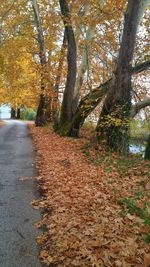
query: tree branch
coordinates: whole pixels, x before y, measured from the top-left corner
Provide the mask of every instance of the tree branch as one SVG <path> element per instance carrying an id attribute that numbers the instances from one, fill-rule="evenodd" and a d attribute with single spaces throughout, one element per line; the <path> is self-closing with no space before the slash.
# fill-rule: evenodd
<path id="1" fill-rule="evenodd" d="M 1 22 L 6 18 L 4 17 L 8 17 L 7 16 L 13 7 L 16 1 L 17 0 L 13 0 L 10 6 L 5 12 L 2 16 L 1 18 Z"/>
<path id="2" fill-rule="evenodd" d="M 149 96 L 146 100 L 140 101 L 133 105 L 131 111 L 131 118 L 133 118 L 137 115 L 140 110 L 148 106 L 150 106 L 150 98 Z"/>
<path id="3" fill-rule="evenodd" d="M 150 60 L 148 61 L 146 61 L 133 67 L 132 70 L 132 74 L 136 74 L 141 73 L 141 72 L 146 70 L 150 68 Z"/>

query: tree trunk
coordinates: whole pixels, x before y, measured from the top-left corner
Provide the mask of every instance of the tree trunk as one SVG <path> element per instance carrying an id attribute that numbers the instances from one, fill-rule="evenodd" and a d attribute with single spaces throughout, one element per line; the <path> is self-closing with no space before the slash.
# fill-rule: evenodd
<path id="1" fill-rule="evenodd" d="M 150 134 L 147 140 L 147 145 L 146 146 L 144 158 L 148 160 L 150 160 Z"/>
<path id="2" fill-rule="evenodd" d="M 11 108 L 11 119 L 15 119 L 16 117 L 16 110 L 13 108 Z"/>
<path id="3" fill-rule="evenodd" d="M 74 91 L 76 79 L 76 68 L 77 70 L 76 63 L 76 57 L 77 59 L 76 50 L 76 44 L 73 29 L 72 29 L 70 13 L 68 5 L 66 1 L 67 0 L 59 0 L 62 15 L 64 24 L 65 26 L 65 32 L 68 44 L 67 60 L 68 64 L 68 68 L 67 77 L 64 94 L 62 104 L 60 117 L 59 128 L 59 132 L 61 132 L 61 130 L 66 124 L 70 123 L 71 120 L 73 116 L 73 101 Z"/>
<path id="4" fill-rule="evenodd" d="M 46 111 L 45 113 L 46 121 L 50 123 L 54 123 L 55 124 L 57 122 L 58 118 L 58 97 L 56 94 L 56 97 L 50 97 L 48 98 L 48 102 L 46 106 Z"/>
<path id="5" fill-rule="evenodd" d="M 110 79 L 96 88 L 90 93 L 81 99 L 75 114 L 73 118 L 71 123 L 68 126 L 68 128 L 66 128 L 66 135 L 72 137 L 78 137 L 79 135 L 80 128 L 81 128 L 85 120 L 88 116 L 97 106 L 100 103 L 107 92 L 111 84 L 111 81 L 113 80 Z"/>
<path id="6" fill-rule="evenodd" d="M 17 117 L 15 118 L 20 119 L 21 117 L 21 115 L 20 108 L 17 108 Z"/>
<path id="7" fill-rule="evenodd" d="M 44 126 L 46 123 L 46 119 L 45 115 L 46 105 L 45 100 L 46 102 L 45 90 L 46 86 L 45 81 L 46 81 L 45 77 L 46 69 L 46 55 L 45 48 L 43 31 L 40 17 L 39 12 L 39 8 L 37 2 L 37 0 L 32 0 L 32 6 L 34 14 L 35 23 L 38 34 L 39 53 L 40 58 L 41 70 L 41 88 L 42 94 L 41 92 L 38 108 L 35 122 L 36 126 Z"/>
<path id="8" fill-rule="evenodd" d="M 84 74 L 86 73 L 88 66 L 88 52 L 90 48 L 92 41 L 94 37 L 96 25 L 92 26 L 91 25 L 87 31 L 86 36 L 86 44 L 84 50 L 82 54 L 82 60 L 79 69 L 78 75 L 76 80 L 76 84 L 74 94 L 73 109 L 73 113 L 75 114 L 79 101 L 79 96 L 80 92 L 83 82 Z"/>
<path id="9" fill-rule="evenodd" d="M 65 31 L 64 32 L 63 42 L 61 47 L 60 56 L 58 68 L 57 73 L 55 85 L 55 91 L 57 92 L 59 91 L 59 87 L 61 79 L 62 70 L 65 56 L 65 52 L 67 47 L 67 43 Z"/>
<path id="10" fill-rule="evenodd" d="M 37 113 L 35 121 L 35 125 L 38 126 L 43 126 L 47 123 L 45 115 L 45 98 L 43 94 L 41 94 L 40 97 L 39 105 L 38 106 Z"/>
<path id="11" fill-rule="evenodd" d="M 118 60 L 115 73 L 114 74 L 114 79 L 113 84 L 109 91 L 103 106 L 97 126 L 97 132 L 98 140 L 105 140 L 106 144 L 112 149 L 126 155 L 128 154 L 129 144 L 129 122 L 131 110 L 131 84 L 132 64 L 135 45 L 136 37 L 137 30 L 140 19 L 143 14 L 145 7 L 145 0 L 139 0 L 135 1 L 133 0 L 129 0 L 125 17 L 124 28 L 121 46 L 120 48 Z"/>

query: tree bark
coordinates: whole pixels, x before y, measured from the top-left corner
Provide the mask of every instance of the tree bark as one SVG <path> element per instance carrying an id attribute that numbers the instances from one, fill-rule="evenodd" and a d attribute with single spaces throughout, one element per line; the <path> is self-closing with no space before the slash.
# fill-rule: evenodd
<path id="1" fill-rule="evenodd" d="M 120 50 L 117 64 L 116 69 L 114 75 L 114 79 L 113 84 L 108 93 L 103 106 L 99 119 L 97 126 L 97 134 L 98 140 L 105 140 L 106 144 L 113 150 L 117 151 L 125 155 L 129 154 L 128 153 L 129 145 L 129 121 L 131 113 L 131 91 L 132 87 L 131 83 L 132 65 L 134 50 L 135 46 L 136 36 L 138 25 L 141 18 L 146 7 L 145 0 L 138 0 L 136 1 L 132 0 L 128 0 L 128 4 L 127 9 L 125 16 L 124 28 Z"/>
<path id="2" fill-rule="evenodd" d="M 45 106 L 45 101 L 46 103 L 45 98 L 45 97 L 42 93 L 40 96 L 39 106 L 38 104 L 38 106 L 36 118 L 35 122 L 36 126 L 44 126 L 47 122 L 46 123 L 45 112 L 45 108 L 44 110 Z"/>
<path id="3" fill-rule="evenodd" d="M 16 117 L 16 110 L 13 108 L 11 108 L 11 119 L 15 119 Z"/>
<path id="4" fill-rule="evenodd" d="M 55 85 L 55 91 L 57 92 L 59 91 L 59 87 L 61 79 L 62 70 L 65 56 L 65 51 L 67 47 L 67 43 L 65 31 L 64 32 L 63 42 L 61 47 L 60 56 L 58 68 L 57 73 Z"/>
<path id="5" fill-rule="evenodd" d="M 102 100 L 105 95 L 108 91 L 112 80 L 110 79 L 93 90 L 92 93 L 87 94 L 87 95 L 80 100 L 78 107 L 74 116 L 71 123 L 68 126 L 68 128 L 66 128 L 66 132 L 65 135 L 72 137 L 78 137 L 79 135 L 80 128 L 81 128 L 85 120 L 88 116 L 97 106 Z"/>
<path id="6" fill-rule="evenodd" d="M 39 8 L 37 2 L 37 0 L 32 0 L 32 6 L 34 14 L 35 23 L 38 34 L 39 52 L 41 68 L 41 90 L 42 92 L 40 96 L 39 103 L 37 111 L 37 113 L 35 121 L 36 126 L 43 126 L 47 123 L 46 120 L 45 112 L 46 108 L 46 105 L 45 100 L 46 102 L 45 90 L 46 86 L 45 81 L 46 63 L 46 55 L 45 48 L 43 31 L 40 17 L 39 12 Z"/>
<path id="7" fill-rule="evenodd" d="M 150 134 L 147 141 L 147 145 L 146 146 L 144 158 L 147 160 L 150 160 Z"/>
<path id="8" fill-rule="evenodd" d="M 53 124 L 57 123 L 58 117 L 58 94 L 55 95 L 57 96 L 50 97 L 46 99 L 46 109 L 45 113 L 46 121 L 49 123 L 55 123 Z"/>
<path id="9" fill-rule="evenodd" d="M 21 117 L 21 115 L 20 108 L 17 108 L 17 117 L 15 118 L 20 119 Z"/>
<path id="10" fill-rule="evenodd" d="M 77 58 L 76 51 L 76 44 L 73 29 L 71 24 L 71 20 L 70 11 L 66 0 L 59 0 L 62 16 L 65 27 L 65 32 L 67 40 L 68 45 L 67 58 L 68 66 L 67 77 L 64 94 L 62 104 L 60 117 L 59 126 L 59 130 L 61 133 L 61 128 L 63 128 L 66 124 L 70 122 L 73 116 L 73 101 L 74 91 L 76 79 L 76 72 L 77 68 L 76 63 Z"/>

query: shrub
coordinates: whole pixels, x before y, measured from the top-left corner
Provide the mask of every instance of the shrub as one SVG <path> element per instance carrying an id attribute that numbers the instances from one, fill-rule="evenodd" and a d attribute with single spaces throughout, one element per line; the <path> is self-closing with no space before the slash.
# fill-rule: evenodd
<path id="1" fill-rule="evenodd" d="M 35 120 L 36 115 L 36 111 L 30 108 L 26 109 L 22 112 L 21 118 L 24 120 Z"/>

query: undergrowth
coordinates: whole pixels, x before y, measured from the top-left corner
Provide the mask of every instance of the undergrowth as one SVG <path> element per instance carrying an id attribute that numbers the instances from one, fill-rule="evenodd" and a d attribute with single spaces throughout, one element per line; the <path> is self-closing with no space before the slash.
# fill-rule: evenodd
<path id="1" fill-rule="evenodd" d="M 104 164 L 105 168 L 105 172 L 109 175 L 109 173 L 116 171 L 121 179 L 122 180 L 118 182 L 122 184 L 121 187 L 119 183 L 119 187 L 121 188 L 113 187 L 112 191 L 117 199 L 115 200 L 117 204 L 123 206 L 120 212 L 121 217 L 125 218 L 128 213 L 132 215 L 138 216 L 147 227 L 147 232 L 142 238 L 146 243 L 150 243 L 150 213 L 149 215 L 150 207 L 150 202 L 144 200 L 150 197 L 148 190 L 146 190 L 146 186 L 149 181 L 150 171 L 150 164 L 139 157 L 131 156 L 127 158 L 118 155 L 105 150 L 101 147 L 96 144 L 91 142 L 87 142 L 81 149 L 83 154 L 87 157 L 88 161 L 98 167 Z M 131 180 L 136 176 L 136 184 L 133 180 L 133 184 L 135 183 L 135 188 L 127 188 L 126 197 L 122 191 L 124 191 L 124 184 L 128 176 L 129 179 L 129 175 Z M 107 179 L 107 184 L 116 184 L 115 176 L 114 179 Z M 143 162 L 143 167 L 141 171 L 141 165 Z M 139 200 L 141 206 L 138 205 Z M 142 175 L 144 177 L 141 179 Z"/>

